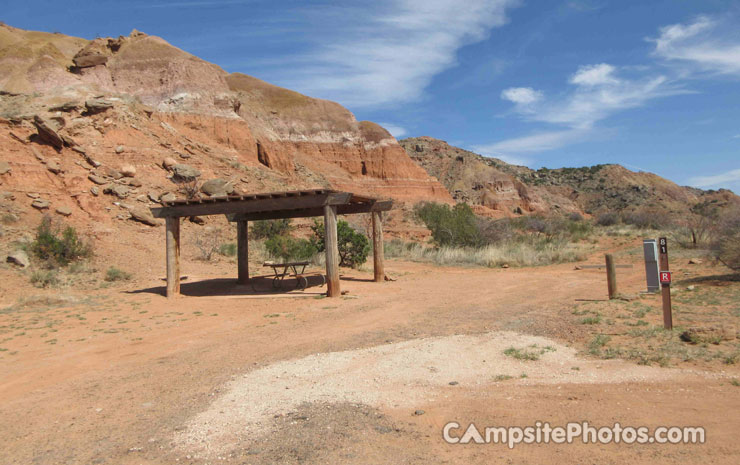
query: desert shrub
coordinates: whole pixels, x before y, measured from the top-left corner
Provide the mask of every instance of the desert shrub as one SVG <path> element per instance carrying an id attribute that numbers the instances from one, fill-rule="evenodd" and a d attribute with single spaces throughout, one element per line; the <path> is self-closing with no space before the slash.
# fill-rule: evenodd
<path id="1" fill-rule="evenodd" d="M 200 198 L 200 194 L 201 186 L 197 179 L 193 179 L 191 180 L 181 180 L 176 182 L 178 186 L 178 192 L 187 199 L 191 200 Z"/>
<path id="2" fill-rule="evenodd" d="M 581 221 L 574 221 L 568 218 L 559 216 L 544 216 L 535 215 L 531 216 L 517 218 L 510 220 L 513 228 L 522 232 L 550 241 L 560 240 L 573 241 L 581 240 L 589 235 L 592 231 L 592 226 L 589 222 Z"/>
<path id="3" fill-rule="evenodd" d="M 313 242 L 306 239 L 299 239 L 288 236 L 277 235 L 265 241 L 265 247 L 268 253 L 275 258 L 279 258 L 285 261 L 300 260 L 307 260 L 311 258 L 318 252 L 317 248 Z"/>
<path id="4" fill-rule="evenodd" d="M 598 215 L 596 219 L 596 224 L 600 226 L 612 226 L 618 223 L 620 219 L 618 214 L 614 212 L 606 212 Z"/>
<path id="5" fill-rule="evenodd" d="M 710 244 L 720 222 L 720 207 L 717 200 L 707 200 L 698 202 L 691 207 L 689 212 L 681 217 L 671 236 L 674 241 L 684 248 L 696 248 L 702 245 Z"/>
<path id="6" fill-rule="evenodd" d="M 713 253 L 718 260 L 732 270 L 740 270 L 740 209 L 736 209 L 732 212 L 728 212 L 725 216 L 725 220 L 721 221 L 717 230 L 712 246 Z"/>
<path id="7" fill-rule="evenodd" d="M 58 285 L 60 282 L 57 272 L 53 270 L 40 270 L 34 272 L 31 277 L 31 283 L 36 287 L 43 288 L 52 287 Z"/>
<path id="8" fill-rule="evenodd" d="M 437 245 L 443 246 L 476 247 L 483 245 L 483 241 L 475 214 L 467 204 L 460 203 L 451 208 L 447 205 L 428 202 L 422 202 L 415 207 L 415 213 L 432 233 L 432 237 Z"/>
<path id="9" fill-rule="evenodd" d="M 119 269 L 115 267 L 111 267 L 107 269 L 105 277 L 105 281 L 110 282 L 123 281 L 127 281 L 132 279 L 132 274 L 123 270 Z"/>
<path id="10" fill-rule="evenodd" d="M 365 235 L 356 231 L 344 220 L 337 221 L 337 236 L 340 261 L 339 266 L 348 267 L 357 267 L 366 262 L 370 249 L 369 240 Z M 325 250 L 325 229 L 322 221 L 316 220 L 311 228 L 314 234 L 313 242 L 317 251 L 321 252 Z"/>
<path id="11" fill-rule="evenodd" d="M 224 243 L 219 246 L 218 251 L 219 254 L 224 256 L 231 257 L 236 256 L 237 252 L 237 243 Z"/>
<path id="12" fill-rule="evenodd" d="M 51 266 L 65 266 L 74 261 L 90 257 L 93 253 L 91 245 L 86 241 L 80 238 L 76 230 L 71 226 L 62 227 L 61 225 L 53 221 L 50 216 L 45 216 L 37 229 L 35 239 L 31 245 L 30 249 L 35 256 L 44 261 Z"/>
<path id="13" fill-rule="evenodd" d="M 571 212 L 567 217 L 569 221 L 576 222 L 580 222 L 584 220 L 583 216 L 580 213 L 576 212 Z"/>
<path id="14" fill-rule="evenodd" d="M 278 236 L 288 235 L 294 228 L 290 219 L 277 219 L 275 220 L 262 220 L 254 221 L 251 226 L 250 231 L 251 236 L 255 239 L 269 239 Z"/>
<path id="15" fill-rule="evenodd" d="M 669 213 L 662 209 L 650 208 L 641 208 L 630 212 L 626 212 L 622 214 L 622 222 L 626 224 L 636 226 L 637 228 L 658 230 L 672 227 L 674 222 Z"/>
<path id="16" fill-rule="evenodd" d="M 513 238 L 515 234 L 511 221 L 507 219 L 495 220 L 491 220 L 487 218 L 477 218 L 477 225 L 482 241 L 486 244 L 498 244 L 509 240 Z"/>
<path id="17" fill-rule="evenodd" d="M 0 223 L 5 224 L 11 224 L 15 223 L 19 220 L 18 216 L 15 215 L 11 213 L 5 213 L 7 214 L 3 214 L 0 218 Z"/>
<path id="18" fill-rule="evenodd" d="M 198 251 L 197 259 L 204 261 L 211 261 L 214 255 L 219 249 L 221 245 L 221 230 L 212 227 L 208 227 L 203 230 L 198 232 L 195 237 L 194 243 Z"/>

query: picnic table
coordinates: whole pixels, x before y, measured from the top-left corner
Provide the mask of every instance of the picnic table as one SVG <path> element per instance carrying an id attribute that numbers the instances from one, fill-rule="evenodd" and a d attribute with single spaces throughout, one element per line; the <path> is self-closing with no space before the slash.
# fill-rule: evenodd
<path id="1" fill-rule="evenodd" d="M 296 277 L 296 282 L 295 289 L 305 290 L 308 285 L 307 275 L 305 272 L 306 267 L 311 263 L 307 261 L 297 261 L 295 262 L 286 262 L 282 263 L 268 262 L 263 262 L 263 267 L 268 267 L 272 269 L 274 274 L 272 281 L 272 287 L 275 289 L 283 289 L 284 282 L 286 277 Z M 326 282 L 324 275 L 319 273 L 318 276 L 321 276 L 322 280 L 322 284 L 323 286 Z"/>

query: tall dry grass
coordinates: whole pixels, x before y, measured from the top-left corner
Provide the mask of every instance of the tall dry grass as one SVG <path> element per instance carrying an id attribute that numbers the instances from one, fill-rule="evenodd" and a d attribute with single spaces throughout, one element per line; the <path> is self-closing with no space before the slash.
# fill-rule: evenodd
<path id="1" fill-rule="evenodd" d="M 503 265 L 516 266 L 535 266 L 578 261 L 585 259 L 589 248 L 587 244 L 558 241 L 540 241 L 542 240 L 504 242 L 499 244 L 485 246 L 480 248 L 463 248 L 443 246 L 438 248 L 425 246 L 417 243 L 405 243 L 396 239 L 385 244 L 385 256 L 389 258 L 399 258 L 413 261 L 430 262 L 439 265 L 473 265 L 487 267 L 499 267 Z"/>

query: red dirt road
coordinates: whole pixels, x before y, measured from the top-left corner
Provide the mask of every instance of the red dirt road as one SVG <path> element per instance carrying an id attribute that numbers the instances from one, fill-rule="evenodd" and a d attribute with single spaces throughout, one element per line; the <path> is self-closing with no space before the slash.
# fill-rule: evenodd
<path id="1" fill-rule="evenodd" d="M 401 408 L 367 405 L 307 404 L 274 420 L 263 432 L 221 457 L 202 458 L 176 442 L 174 437 L 224 393 L 229 380 L 280 361 L 428 337 L 481 334 L 500 329 L 541 336 L 566 345 L 583 340 L 583 330 L 569 317 L 575 299 L 604 299 L 606 285 L 601 271 L 575 271 L 572 264 L 526 269 L 443 268 L 393 261 L 387 266 L 399 281 L 377 284 L 367 281 L 370 273 L 350 272 L 341 283 L 350 295 L 335 300 L 311 297 L 187 296 L 170 301 L 159 295 L 161 281 L 137 282 L 128 288 L 91 292 L 88 301 L 0 313 L 1 324 L 26 333 L 2 345 L 10 350 L 0 358 L 0 441 L 4 463 L 399 463 L 552 463 L 564 461 L 586 463 L 675 463 L 680 462 L 737 463 L 740 453 L 737 440 L 740 422 L 733 413 L 740 405 L 740 389 L 727 381 L 739 371 L 680 373 L 669 381 L 583 384 L 553 384 L 513 380 L 476 386 L 449 386 L 435 400 Z M 530 425 L 539 420 L 556 425 L 585 420 L 597 425 L 666 426 L 700 425 L 708 428 L 706 445 L 522 445 L 512 450 L 500 445 L 448 445 L 441 440 L 442 425 L 452 420 L 484 426 Z M 641 269 L 620 271 L 621 292 L 637 293 L 643 286 Z M 220 280 L 183 285 L 184 294 L 225 288 Z M 231 267 L 211 267 L 203 279 L 231 274 Z"/>

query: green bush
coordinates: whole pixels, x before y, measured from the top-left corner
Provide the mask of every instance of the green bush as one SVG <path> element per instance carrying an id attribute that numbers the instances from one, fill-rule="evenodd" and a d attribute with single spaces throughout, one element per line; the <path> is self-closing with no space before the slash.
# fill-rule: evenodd
<path id="1" fill-rule="evenodd" d="M 277 235 L 269 239 L 265 242 L 265 247 L 269 254 L 284 261 L 303 260 L 311 259 L 318 251 L 314 243 L 306 239 L 298 239 L 288 236 Z"/>
<path id="2" fill-rule="evenodd" d="M 432 237 L 437 244 L 441 246 L 472 247 L 481 247 L 484 242 L 478 225 L 478 221 L 470 206 L 464 203 L 460 203 L 451 208 L 447 205 L 428 202 L 422 202 L 415 207 L 415 213 L 432 233 Z"/>
<path id="3" fill-rule="evenodd" d="M 109 282 L 122 281 L 127 281 L 132 278 L 132 274 L 114 267 L 110 267 L 106 272 L 105 281 Z"/>
<path id="4" fill-rule="evenodd" d="M 337 232 L 338 246 L 340 261 L 339 266 L 348 267 L 357 267 L 366 262 L 370 249 L 369 240 L 365 235 L 356 231 L 345 221 L 340 220 L 337 223 Z M 311 228 L 314 233 L 313 242 L 317 251 L 321 252 L 325 250 L 325 229 L 322 221 L 316 220 Z"/>
<path id="5" fill-rule="evenodd" d="M 73 227 L 69 226 L 63 228 L 58 224 L 52 221 L 51 217 L 45 216 L 37 229 L 35 240 L 31 245 L 31 250 L 34 255 L 40 259 L 45 261 L 52 266 L 65 266 L 74 261 L 86 258 L 92 256 L 92 249 L 91 245 L 79 237 L 77 232 Z"/>
<path id="6" fill-rule="evenodd" d="M 255 239 L 269 239 L 278 236 L 284 236 L 289 234 L 293 229 L 292 221 L 289 219 L 278 219 L 274 220 L 262 220 L 254 221 L 251 226 L 250 231 L 251 236 Z"/>
<path id="7" fill-rule="evenodd" d="M 236 256 L 237 252 L 237 244 L 235 243 L 224 243 L 219 246 L 218 252 L 219 254 L 224 256 L 231 257 Z"/>

